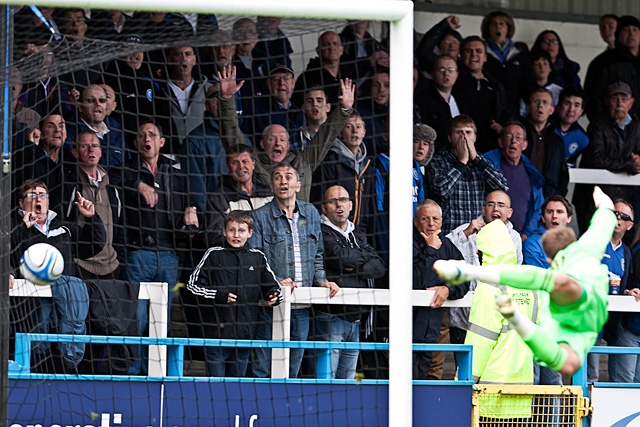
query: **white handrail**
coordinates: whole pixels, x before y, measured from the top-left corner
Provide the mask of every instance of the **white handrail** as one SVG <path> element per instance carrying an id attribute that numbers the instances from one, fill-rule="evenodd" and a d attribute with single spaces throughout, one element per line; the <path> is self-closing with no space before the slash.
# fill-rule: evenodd
<path id="1" fill-rule="evenodd" d="M 582 184 L 592 184 L 615 185 L 632 185 L 640 186 L 640 174 L 634 175 L 630 175 L 627 173 L 615 173 L 605 169 L 586 169 L 572 168 L 569 169 L 570 181 L 571 183 Z"/>
<path id="2" fill-rule="evenodd" d="M 311 287 L 296 288 L 292 294 L 291 288 L 283 287 L 283 303 L 274 309 L 273 340 L 290 340 L 290 327 L 291 309 L 296 305 L 324 304 L 382 306 L 389 306 L 390 291 L 386 289 L 369 289 L 341 288 L 333 298 L 329 298 L 327 288 Z M 149 300 L 149 337 L 167 337 L 167 323 L 168 319 L 167 302 L 167 283 L 142 282 L 140 287 L 139 298 L 143 300 Z M 10 292 L 11 297 L 51 297 L 51 286 L 38 286 L 19 278 Z M 166 360 L 166 346 L 149 346 L 149 376 L 165 376 L 167 371 Z M 289 366 L 289 349 L 272 349 L 272 378 L 288 378 Z M 612 312 L 640 312 L 640 302 L 636 302 L 633 296 L 610 296 L 608 298 L 608 310 Z M 434 294 L 434 290 L 411 290 L 412 306 L 429 307 Z M 462 299 L 445 301 L 443 307 L 470 307 L 474 292 L 468 292 Z"/>
<path id="3" fill-rule="evenodd" d="M 161 283 L 151 282 L 141 282 L 138 298 L 141 300 L 149 300 L 149 337 L 167 338 L 168 322 L 168 284 L 165 282 Z M 44 286 L 39 286 L 23 279 L 16 279 L 13 287 L 9 293 L 10 297 L 52 297 L 50 285 Z M 165 376 L 167 372 L 166 359 L 166 346 L 149 345 L 148 372 L 150 376 Z"/>

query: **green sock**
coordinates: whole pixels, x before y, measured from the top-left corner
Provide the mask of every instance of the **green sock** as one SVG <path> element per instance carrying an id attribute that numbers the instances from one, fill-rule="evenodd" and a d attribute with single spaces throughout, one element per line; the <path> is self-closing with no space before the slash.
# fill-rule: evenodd
<path id="1" fill-rule="evenodd" d="M 553 270 L 540 268 L 533 266 L 517 265 L 519 266 L 500 266 L 499 280 L 500 284 L 510 286 L 521 289 L 532 290 L 543 290 L 551 294 L 555 286 L 555 278 L 557 273 Z"/>
<path id="2" fill-rule="evenodd" d="M 535 357 L 542 362 L 543 362 L 550 368 L 557 371 L 563 367 L 568 357 L 567 351 L 561 347 L 552 339 L 539 328 L 536 328 L 532 335 L 523 339 L 528 346 L 530 347 Z"/>

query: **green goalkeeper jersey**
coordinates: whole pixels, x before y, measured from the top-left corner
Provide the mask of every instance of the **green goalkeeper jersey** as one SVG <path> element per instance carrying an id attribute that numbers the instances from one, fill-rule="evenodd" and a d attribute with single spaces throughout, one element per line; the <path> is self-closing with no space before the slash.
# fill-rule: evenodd
<path id="1" fill-rule="evenodd" d="M 583 359 L 594 344 L 598 334 L 602 329 L 608 318 L 607 301 L 609 287 L 608 268 L 600 263 L 617 223 L 617 219 L 614 213 L 608 209 L 598 209 L 593 215 L 589 229 L 580 239 L 558 252 L 551 265 L 551 269 L 561 272 L 575 279 L 583 288 L 582 296 L 577 302 L 567 305 L 558 305 L 551 300 L 548 313 L 552 319 L 545 319 L 541 321 L 541 326 L 555 335 L 558 342 L 567 342 L 578 355 Z"/>

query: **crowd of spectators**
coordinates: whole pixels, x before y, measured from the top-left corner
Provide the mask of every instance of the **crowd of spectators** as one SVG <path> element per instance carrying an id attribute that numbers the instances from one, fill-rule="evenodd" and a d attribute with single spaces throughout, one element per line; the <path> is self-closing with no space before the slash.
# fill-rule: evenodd
<path id="1" fill-rule="evenodd" d="M 39 240 L 53 241 L 65 229 L 71 241 L 85 230 L 101 233 L 90 253 L 69 252 L 65 270 L 66 286 L 84 286 L 83 280 L 111 281 L 124 289 L 132 282 L 160 281 L 169 283 L 169 300 L 180 300 L 189 337 L 271 339 L 272 306 L 279 302 L 280 287 L 323 286 L 333 297 L 342 287 L 389 288 L 389 104 L 391 100 L 388 48 L 370 34 L 368 21 L 349 22 L 340 33 L 330 30 L 318 34 L 316 54 L 300 73 L 291 68 L 293 48 L 276 17 L 239 18 L 230 28 L 220 28 L 214 15 L 152 13 L 42 8 L 39 15 L 27 6 L 15 14 L 14 58 L 10 73 L 12 88 L 12 145 L 15 212 L 12 273 L 18 277 L 19 252 L 25 250 L 24 227 Z M 442 310 L 444 300 L 462 297 L 475 283 L 449 290 L 430 268 L 436 259 L 463 259 L 478 265 L 476 237 L 486 224 L 498 220 L 505 224 L 515 247 L 486 249 L 517 263 L 546 264 L 538 242 L 543 231 L 570 223 L 574 210 L 567 200 L 570 168 L 578 165 L 631 174 L 640 173 L 640 131 L 635 100 L 640 89 L 640 21 L 632 16 L 603 15 L 599 28 L 607 49 L 590 62 L 582 88 L 578 63 L 571 60 L 557 31 L 543 30 L 529 49 L 516 41 L 516 22 L 508 13 L 499 10 L 485 16 L 476 36 L 461 37 L 461 18 L 449 15 L 416 42 L 413 111 L 414 289 L 434 288 L 432 307 L 414 309 L 414 342 L 442 342 L 450 332 L 451 342 L 464 343 L 469 325 L 469 310 Z M 300 307 L 292 312 L 292 338 L 382 342 L 388 338 L 388 313 L 378 307 Z M 209 375 L 269 376 L 268 351 L 208 350 L 205 356 Z M 388 372 L 384 353 L 334 352 L 333 377 L 352 379 L 357 368 L 370 377 L 384 377 Z M 640 200 L 633 187 L 603 188 L 617 203 L 619 226 L 612 240 L 612 254 L 632 232 L 634 207 Z M 47 319 L 69 314 L 16 299 L 16 330 L 54 331 L 56 324 Z M 59 71 L 55 61 L 79 62 L 95 38 L 120 43 L 124 53 L 116 59 Z M 637 251 L 626 249 L 611 273 L 625 278 L 617 292 L 640 296 L 633 270 Z M 586 230 L 593 207 L 588 186 L 576 188 L 574 198 L 580 231 Z M 417 353 L 413 361 L 416 379 L 441 378 L 436 355 Z M 98 362 L 62 356 L 63 363 L 43 365 L 42 370 L 94 371 Z M 606 342 L 637 333 L 633 316 L 615 316 Z M 291 350 L 290 376 L 313 375 L 313 364 L 304 362 L 302 349 Z M 130 349 L 124 373 L 145 373 L 145 349 Z M 138 335 L 148 330 L 148 306 L 141 300 L 135 308 Z M 585 111 L 590 121 L 587 132 L 577 122 Z M 59 220 L 79 228 L 60 228 Z M 250 265 L 251 275 L 240 270 Z"/>

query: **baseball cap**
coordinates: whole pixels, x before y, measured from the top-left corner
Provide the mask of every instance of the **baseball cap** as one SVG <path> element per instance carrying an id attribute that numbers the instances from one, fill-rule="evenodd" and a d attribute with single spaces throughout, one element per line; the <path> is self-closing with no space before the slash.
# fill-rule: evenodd
<path id="1" fill-rule="evenodd" d="M 617 82 L 608 86 L 606 92 L 606 96 L 609 97 L 615 94 L 621 93 L 630 96 L 632 96 L 632 92 L 628 84 L 624 82 Z"/>
<path id="2" fill-rule="evenodd" d="M 293 70 L 285 65 L 281 64 L 277 64 L 271 69 L 270 74 L 271 75 L 278 73 L 288 73 L 294 76 L 294 74 Z"/>
<path id="3" fill-rule="evenodd" d="M 134 34 L 129 34 L 131 35 L 126 36 L 124 40 L 126 42 L 133 43 L 144 44 L 144 42 L 140 35 Z"/>

